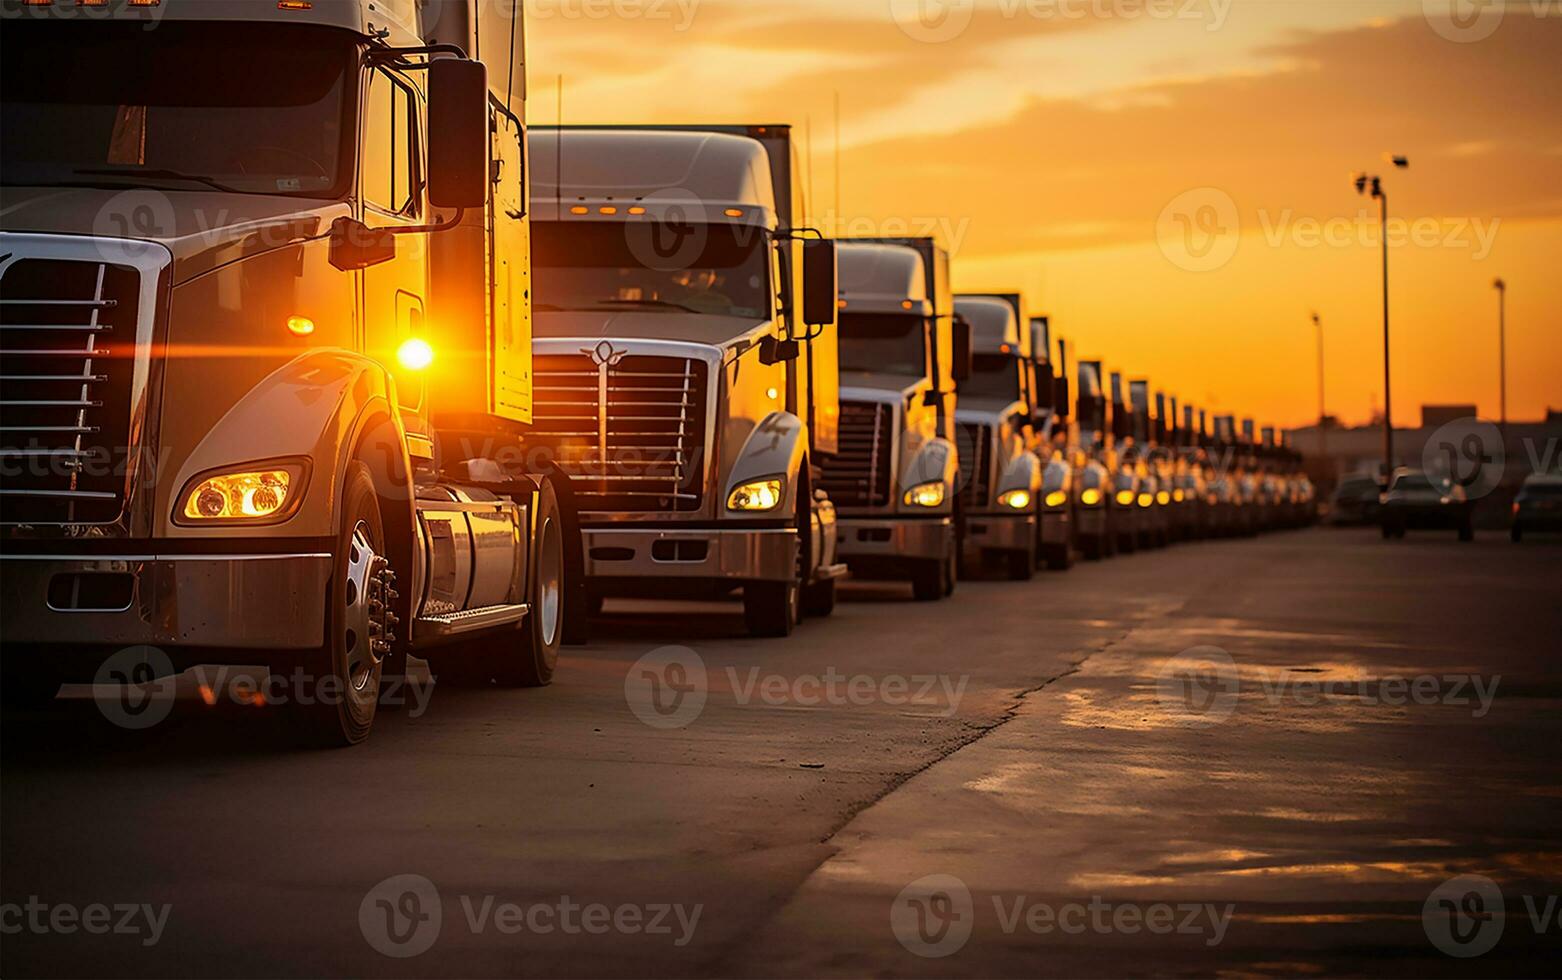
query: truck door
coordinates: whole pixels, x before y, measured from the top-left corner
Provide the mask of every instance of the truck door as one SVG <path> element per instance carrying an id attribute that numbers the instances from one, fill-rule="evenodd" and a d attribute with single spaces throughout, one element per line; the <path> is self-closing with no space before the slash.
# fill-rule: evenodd
<path id="1" fill-rule="evenodd" d="M 359 177 L 362 220 L 371 227 L 414 226 L 425 220 L 422 102 L 412 80 L 382 68 L 368 69 L 364 90 L 363 137 Z M 405 339 L 423 332 L 428 275 L 427 234 L 397 235 L 395 258 L 364 270 L 362 284 L 363 350 L 397 372 L 402 404 L 410 408 L 420 401 L 413 378 L 400 370 L 395 354 Z"/>

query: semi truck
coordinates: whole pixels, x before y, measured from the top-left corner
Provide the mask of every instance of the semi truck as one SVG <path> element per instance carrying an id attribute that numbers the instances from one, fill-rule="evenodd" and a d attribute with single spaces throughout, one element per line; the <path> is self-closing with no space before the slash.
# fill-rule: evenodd
<path id="1" fill-rule="evenodd" d="M 835 245 L 809 228 L 792 133 L 786 125 L 535 128 L 531 136 L 537 307 L 535 439 L 573 479 L 582 521 L 589 600 L 594 606 L 609 597 L 712 597 L 741 591 L 747 627 L 756 636 L 786 636 L 805 614 L 829 615 L 845 566 L 837 561 L 836 513 L 819 480 L 819 460 L 838 449 L 840 420 Z"/>
<path id="2" fill-rule="evenodd" d="M 1061 571 L 1071 568 L 1078 543 L 1076 531 L 1083 504 L 1086 459 L 1078 444 L 1078 427 L 1072 420 L 1065 340 L 1058 338 L 1056 362 L 1052 357 L 1050 316 L 1032 317 L 1030 323 L 1036 394 L 1038 455 L 1043 465 L 1040 517 L 1040 557 L 1050 571 Z M 1099 488 L 1092 498 L 1101 500 Z"/>
<path id="3" fill-rule="evenodd" d="M 960 461 L 955 436 L 956 384 L 970 376 L 970 329 L 955 321 L 947 251 L 931 238 L 843 240 L 839 245 L 841 400 L 839 452 L 824 458 L 822 485 L 840 510 L 840 555 L 856 577 L 910 581 L 917 600 L 930 601 L 952 595 L 957 581 Z"/>
<path id="4" fill-rule="evenodd" d="M 1022 299 L 1018 293 L 958 294 L 953 302 L 956 314 L 970 326 L 972 353 L 970 376 L 957 384 L 957 447 L 962 463 L 961 505 L 966 528 L 962 547 L 972 561 L 1001 561 L 1010 580 L 1028 580 L 1034 575 L 1040 546 L 1040 511 L 1044 502 L 1040 428 L 1047 421 L 1038 412 L 1031 329 L 1022 319 Z"/>
<path id="5" fill-rule="evenodd" d="M 50 698 L 64 679 L 90 679 L 107 652 L 122 675 L 144 680 L 200 663 L 259 665 L 313 689 L 283 694 L 313 737 L 326 744 L 356 744 L 373 728 L 382 678 L 415 654 L 476 681 L 547 685 L 567 631 L 578 555 L 569 482 L 554 469 L 527 468 L 523 447 L 533 410 L 523 22 L 519 4 L 361 0 L 311 4 L 168 0 L 162 3 L 5 5 L 0 268 L 0 415 L 3 666 L 7 701 Z"/>
<path id="6" fill-rule="evenodd" d="M 1075 537 L 1080 551 L 1087 560 L 1100 560 L 1115 554 L 1117 544 L 1114 463 L 1111 457 L 1112 429 L 1107 415 L 1108 406 L 1102 362 L 1080 360 L 1077 373 L 1076 416 L 1079 431 L 1080 471 L 1078 479 L 1079 499 Z"/>

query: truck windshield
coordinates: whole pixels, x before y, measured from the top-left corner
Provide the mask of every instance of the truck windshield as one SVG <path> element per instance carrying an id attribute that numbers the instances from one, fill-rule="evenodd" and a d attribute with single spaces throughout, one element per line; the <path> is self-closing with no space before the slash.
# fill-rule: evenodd
<path id="1" fill-rule="evenodd" d="M 960 396 L 966 396 L 1013 401 L 1021 398 L 1017 360 L 1010 356 L 990 354 L 980 354 L 973 357 L 970 377 L 959 382 L 958 388 Z"/>
<path id="2" fill-rule="evenodd" d="M 6 185 L 151 188 L 161 191 L 216 190 L 239 193 L 331 198 L 345 196 L 350 157 L 346 100 L 357 52 L 349 35 L 296 25 L 226 24 L 164 22 L 151 31 L 136 22 L 7 21 L 1 49 L 0 172 Z"/>
<path id="3" fill-rule="evenodd" d="M 926 351 L 926 320 L 920 316 L 908 314 L 847 313 L 840 317 L 840 367 L 844 370 L 887 372 L 922 377 L 928 374 L 928 361 Z"/>
<path id="4" fill-rule="evenodd" d="M 654 243 L 655 226 L 624 222 L 536 222 L 532 231 L 535 308 L 540 311 L 641 309 L 655 312 L 690 313 L 762 319 L 769 318 L 767 249 L 764 236 L 752 229 L 721 225 L 697 226 L 705 241 L 697 247 L 690 245 L 690 261 L 662 262 Z"/>

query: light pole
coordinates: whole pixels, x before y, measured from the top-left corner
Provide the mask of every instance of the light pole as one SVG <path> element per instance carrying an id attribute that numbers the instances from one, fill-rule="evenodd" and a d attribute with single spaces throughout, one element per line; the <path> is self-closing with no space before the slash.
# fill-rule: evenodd
<path id="1" fill-rule="evenodd" d="M 1318 358 L 1318 406 L 1319 452 L 1324 459 L 1328 459 L 1325 399 L 1324 346 L 1324 338 L 1320 315 L 1315 312 L 1310 316 L 1316 329 Z"/>
<path id="2" fill-rule="evenodd" d="M 1381 176 L 1358 173 L 1353 176 L 1353 182 L 1359 194 L 1366 194 L 1370 187 L 1370 196 L 1380 202 L 1380 232 L 1382 251 L 1383 303 L 1384 374 L 1384 433 L 1385 479 L 1392 479 L 1394 467 L 1394 440 L 1392 416 L 1389 317 L 1389 288 L 1387 227 L 1387 198 L 1381 184 Z M 1408 158 L 1396 155 L 1389 158 L 1397 169 L 1408 168 Z"/>
<path id="3" fill-rule="evenodd" d="M 1506 368 L 1505 345 L 1505 301 L 1506 283 L 1501 277 L 1494 279 L 1493 286 L 1497 291 L 1499 296 L 1499 368 L 1500 390 L 1500 426 L 1505 430 L 1507 421 L 1506 404 Z"/>

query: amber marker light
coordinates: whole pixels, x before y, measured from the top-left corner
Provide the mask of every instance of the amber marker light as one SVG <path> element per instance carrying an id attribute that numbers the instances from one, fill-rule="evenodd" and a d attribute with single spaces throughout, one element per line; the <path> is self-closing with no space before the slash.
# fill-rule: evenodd
<path id="1" fill-rule="evenodd" d="M 435 355 L 434 350 L 428 342 L 418 337 L 412 337 L 402 343 L 397 351 L 397 361 L 408 370 L 419 371 L 426 369 L 433 363 Z"/>
<path id="2" fill-rule="evenodd" d="M 286 325 L 289 332 L 297 337 L 304 337 L 314 334 L 316 327 L 314 321 L 307 317 L 294 315 L 288 318 Z"/>

